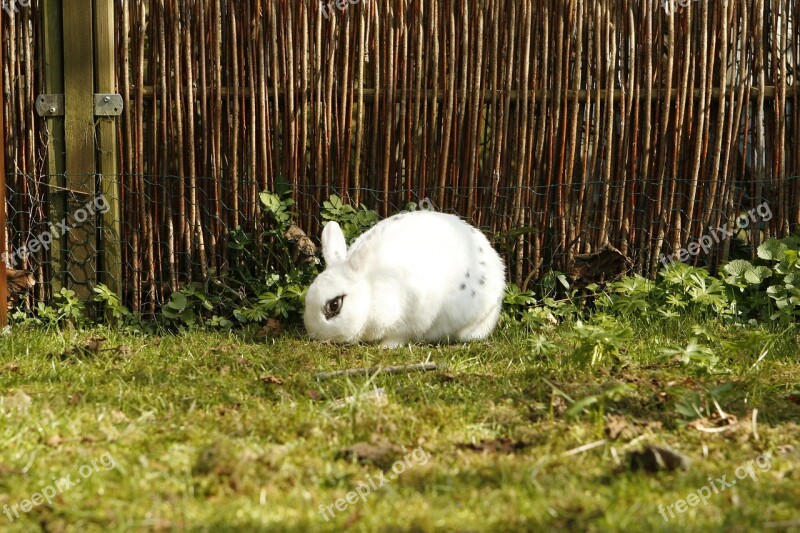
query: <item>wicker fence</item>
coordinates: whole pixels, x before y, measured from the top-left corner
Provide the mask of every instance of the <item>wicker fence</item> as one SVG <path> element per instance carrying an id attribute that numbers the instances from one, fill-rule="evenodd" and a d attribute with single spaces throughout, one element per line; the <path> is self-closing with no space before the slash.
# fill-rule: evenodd
<path id="1" fill-rule="evenodd" d="M 238 226 L 251 230 L 259 225 L 258 194 L 262 189 L 293 194 L 300 226 L 310 233 L 319 232 L 319 206 L 331 193 L 386 214 L 426 197 L 439 209 L 460 214 L 487 231 L 506 255 L 511 280 L 521 283 L 550 269 L 566 270 L 576 256 L 611 245 L 632 259 L 636 271 L 653 275 L 662 254 L 670 254 L 758 205 L 768 205 L 772 216 L 744 235 L 751 243 L 797 230 L 800 221 L 800 111 L 798 87 L 800 2 L 759 0 L 654 3 L 622 0 L 366 0 L 323 3 L 306 0 L 118 0 L 113 2 L 114 72 L 125 110 L 114 120 L 118 145 L 97 155 L 116 157 L 119 172 L 96 177 L 96 190 L 106 190 L 100 182 L 116 184 L 122 247 L 122 292 L 136 309 L 158 305 L 176 286 L 226 268 L 226 232 Z M 2 16 L 3 77 L 9 251 L 17 249 L 52 222 L 48 205 L 71 194 L 70 175 L 48 164 L 59 144 L 53 119 L 39 117 L 33 108 L 37 95 L 54 92 L 44 58 L 53 34 L 54 0 L 33 0 Z M 68 279 L 62 263 L 52 259 L 55 249 L 27 255 L 26 264 L 40 280 L 38 298 L 49 298 L 52 279 Z M 715 267 L 730 255 L 736 239 L 726 239 L 690 260 Z M 101 280 L 109 275 L 100 260 L 87 264 Z M 102 251 L 107 235 L 98 231 L 96 246 Z"/>

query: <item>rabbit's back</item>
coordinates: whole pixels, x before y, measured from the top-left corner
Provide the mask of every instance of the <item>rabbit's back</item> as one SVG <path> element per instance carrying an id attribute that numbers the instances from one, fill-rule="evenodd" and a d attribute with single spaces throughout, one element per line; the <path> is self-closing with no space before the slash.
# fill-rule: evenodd
<path id="1" fill-rule="evenodd" d="M 423 211 L 396 215 L 381 222 L 355 242 L 349 252 L 347 259 L 369 265 L 365 270 L 380 297 L 374 300 L 374 322 L 384 330 L 388 316 L 395 317 L 389 334 L 397 336 L 400 342 L 419 340 L 434 341 L 446 339 L 467 340 L 487 335 L 472 335 L 475 324 L 485 324 L 481 329 L 490 332 L 496 322 L 505 284 L 505 275 L 502 261 L 481 232 L 455 216 L 436 212 Z M 375 332 L 377 337 L 386 337 L 386 331 Z"/>

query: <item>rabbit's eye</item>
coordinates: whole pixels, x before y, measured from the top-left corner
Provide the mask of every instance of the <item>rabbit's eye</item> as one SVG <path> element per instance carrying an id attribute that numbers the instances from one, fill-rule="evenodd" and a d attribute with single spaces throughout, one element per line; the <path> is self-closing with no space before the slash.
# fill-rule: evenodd
<path id="1" fill-rule="evenodd" d="M 325 316 L 328 320 L 336 316 L 340 313 L 342 305 L 343 299 L 345 295 L 341 295 L 337 297 L 330 300 L 325 304 L 324 311 Z"/>

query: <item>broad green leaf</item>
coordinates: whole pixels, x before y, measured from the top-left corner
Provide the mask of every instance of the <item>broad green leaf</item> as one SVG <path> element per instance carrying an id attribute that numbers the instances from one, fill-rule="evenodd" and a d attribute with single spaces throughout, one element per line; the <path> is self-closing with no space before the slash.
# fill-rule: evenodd
<path id="1" fill-rule="evenodd" d="M 766 260 L 779 261 L 787 249 L 787 245 L 775 239 L 769 239 L 759 246 L 757 252 L 759 257 Z"/>

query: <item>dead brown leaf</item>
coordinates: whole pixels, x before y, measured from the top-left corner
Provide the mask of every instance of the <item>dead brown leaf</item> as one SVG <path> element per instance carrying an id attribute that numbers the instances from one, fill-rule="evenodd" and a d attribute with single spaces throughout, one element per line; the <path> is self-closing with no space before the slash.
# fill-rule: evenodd
<path id="1" fill-rule="evenodd" d="M 629 440 L 636 436 L 637 432 L 627 420 L 624 416 L 614 415 L 608 415 L 606 418 L 607 420 L 605 428 L 605 433 L 609 439 L 614 440 L 621 436 L 623 440 Z"/>
<path id="2" fill-rule="evenodd" d="M 551 396 L 551 404 L 553 412 L 556 416 L 560 416 L 566 411 L 568 407 L 564 398 L 560 394 L 553 393 Z"/>
<path id="3" fill-rule="evenodd" d="M 259 330 L 256 335 L 256 340 L 263 340 L 273 338 L 280 336 L 283 332 L 283 326 L 281 322 L 275 319 L 269 318 L 265 323 Z"/>
<path id="4" fill-rule="evenodd" d="M 26 413 L 32 404 L 32 398 L 22 390 L 18 390 L 10 395 L 5 397 L 4 400 L 5 406 L 19 413 Z"/>
<path id="5" fill-rule="evenodd" d="M 339 452 L 338 457 L 351 461 L 357 461 L 360 463 L 371 463 L 382 468 L 388 468 L 403 451 L 401 447 L 388 441 L 387 439 L 380 438 L 373 438 L 371 443 L 363 442 L 358 442 L 346 448 Z"/>
<path id="6" fill-rule="evenodd" d="M 271 375 L 262 375 L 259 377 L 259 381 L 266 384 L 278 385 L 282 385 L 283 381 L 279 378 L 275 376 Z"/>
<path id="7" fill-rule="evenodd" d="M 9 475 L 14 474 L 20 473 L 20 471 L 3 463 L 0 463 L 0 477 L 4 477 Z"/>
<path id="8" fill-rule="evenodd" d="M 506 437 L 496 439 L 487 441 L 483 440 L 478 443 L 460 443 L 456 445 L 459 449 L 464 449 L 486 453 L 497 453 L 510 454 L 518 452 L 526 448 L 530 445 L 521 441 L 514 441 Z"/>
<path id="9" fill-rule="evenodd" d="M 77 392 L 70 394 L 68 397 L 68 401 L 69 405 L 73 406 L 78 405 L 81 401 L 83 397 L 83 393 L 81 392 Z"/>
<path id="10" fill-rule="evenodd" d="M 87 340 L 84 344 L 82 348 L 91 354 L 96 355 L 100 350 L 102 345 L 107 339 L 103 337 L 94 337 Z"/>
<path id="11" fill-rule="evenodd" d="M 309 389 L 307 392 L 308 397 L 313 401 L 318 401 L 321 399 L 321 395 L 319 391 L 316 389 Z"/>
<path id="12" fill-rule="evenodd" d="M 118 410 L 114 410 L 110 412 L 111 418 L 111 420 L 115 423 L 119 423 L 128 422 L 129 418 L 122 412 Z"/>
<path id="13" fill-rule="evenodd" d="M 790 444 L 783 444 L 776 447 L 780 455 L 788 455 L 794 452 L 794 446 Z"/>
<path id="14" fill-rule="evenodd" d="M 17 363 L 13 362 L 5 365 L 1 368 L 0 369 L 0 373 L 5 373 L 7 374 L 19 372 L 19 366 Z"/>
<path id="15" fill-rule="evenodd" d="M 121 345 L 115 349 L 117 350 L 117 351 L 119 355 L 125 358 L 130 358 L 132 355 L 132 348 L 129 346 L 125 345 Z"/>
<path id="16" fill-rule="evenodd" d="M 46 442 L 47 445 L 55 448 L 59 446 L 62 442 L 68 440 L 64 438 L 57 434 L 55 434 L 47 439 Z"/>

